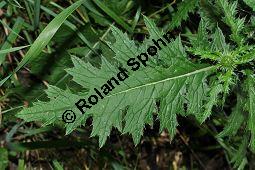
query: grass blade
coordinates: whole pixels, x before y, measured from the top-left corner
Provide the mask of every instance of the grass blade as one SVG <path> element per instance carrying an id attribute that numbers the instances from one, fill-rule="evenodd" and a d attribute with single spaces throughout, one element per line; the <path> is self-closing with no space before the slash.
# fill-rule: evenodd
<path id="1" fill-rule="evenodd" d="M 3 1 L 1 2 L 0 3 L 0 9 L 2 8 L 7 4 L 5 3 L 7 2 Z"/>
<path id="2" fill-rule="evenodd" d="M 4 27 L 6 28 L 12 33 L 23 39 L 25 39 L 17 33 L 11 28 L 3 21 L 0 20 L 0 22 L 3 26 Z"/>
<path id="3" fill-rule="evenodd" d="M 36 0 L 34 4 L 34 29 L 38 28 L 40 19 L 40 8 L 41 0 Z"/>
<path id="4" fill-rule="evenodd" d="M 31 46 L 29 45 L 25 45 L 27 46 L 23 46 L 11 48 L 3 50 L 0 50 L 0 55 L 3 54 L 5 54 L 13 52 L 18 51 L 25 48 Z"/>
<path id="5" fill-rule="evenodd" d="M 139 20 L 141 13 L 141 7 L 139 7 L 134 18 L 132 25 L 132 31 L 134 31 L 137 24 Z"/>
<path id="6" fill-rule="evenodd" d="M 14 6 L 19 8 L 23 8 L 17 0 L 8 0 L 9 3 Z"/>
<path id="7" fill-rule="evenodd" d="M 99 7 L 108 15 L 113 19 L 117 22 L 115 23 L 117 23 L 129 32 L 132 32 L 132 28 L 127 24 L 114 12 L 110 9 L 103 3 L 99 0 L 94 0 L 94 3 Z"/>
<path id="8" fill-rule="evenodd" d="M 77 26 L 67 20 L 62 24 L 65 24 L 67 26 L 76 33 L 81 40 L 96 54 L 99 55 L 93 48 L 89 41 L 86 38 L 78 29 L 79 28 L 75 27 Z M 45 12 L 54 17 L 58 16 L 57 15 L 57 14 L 45 7 L 41 5 L 41 10 L 45 11 Z M 29 2 L 33 4 L 34 4 L 34 2 L 30 0 L 27 1 Z"/>
<path id="9" fill-rule="evenodd" d="M 26 170 L 25 165 L 25 163 L 23 159 L 19 159 L 18 164 L 17 170 Z"/>
<path id="10" fill-rule="evenodd" d="M 79 18 L 72 14 L 69 16 L 73 18 L 71 19 L 73 19 L 79 23 L 79 24 L 84 25 L 84 24 Z M 64 8 L 56 3 L 54 2 L 50 2 L 51 5 L 61 10 L 61 11 L 65 9 Z"/>
<path id="11" fill-rule="evenodd" d="M 32 60 L 37 57 L 50 41 L 53 37 L 57 31 L 71 13 L 77 9 L 84 1 L 85 0 L 80 0 L 75 3 L 71 5 L 71 6 L 64 10 L 51 21 L 45 28 L 32 45 L 31 47 L 26 54 L 23 59 L 18 65 L 14 71 L 14 72 L 2 80 L 0 82 L 0 86 L 2 86 L 12 75 L 18 71 Z"/>
<path id="12" fill-rule="evenodd" d="M 16 21 L 14 25 L 12 30 L 7 39 L 3 45 L 0 50 L 4 50 L 12 47 L 12 45 L 16 40 L 18 36 L 19 32 L 20 32 L 23 25 L 24 21 L 23 19 L 19 17 Z M 6 56 L 6 55 L 7 54 L 0 54 L 0 64 L 1 66 L 4 61 Z"/>

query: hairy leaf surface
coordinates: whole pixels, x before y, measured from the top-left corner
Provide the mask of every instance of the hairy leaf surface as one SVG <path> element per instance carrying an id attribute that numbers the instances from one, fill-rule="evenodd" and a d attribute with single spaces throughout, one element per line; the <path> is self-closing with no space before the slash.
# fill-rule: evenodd
<path id="1" fill-rule="evenodd" d="M 180 39 L 178 38 L 162 48 L 156 56 L 151 57 L 147 67 L 141 65 L 138 71 L 132 71 L 126 64 L 127 60 L 138 55 L 147 50 L 148 46 L 146 43 L 138 47 L 127 36 L 118 29 L 113 26 L 112 31 L 116 41 L 114 44 L 109 44 L 115 54 L 116 63 L 111 63 L 103 57 L 102 61 L 101 68 L 97 68 L 87 63 L 76 57 L 72 58 L 74 66 L 66 71 L 73 76 L 73 80 L 89 91 L 87 93 L 74 94 L 67 90 L 65 91 L 51 86 L 47 91 L 50 101 L 48 102 L 36 102 L 33 107 L 24 109 L 17 116 L 28 121 L 34 121 L 39 120 L 47 124 L 53 123 L 61 118 L 63 111 L 69 109 L 73 110 L 76 114 L 77 118 L 75 122 L 66 125 L 68 133 L 72 132 L 75 128 L 83 124 L 88 117 L 92 116 L 93 120 L 93 125 L 92 136 L 99 136 L 100 147 L 104 144 L 111 131 L 112 127 L 116 127 L 123 133 L 127 133 L 131 134 L 136 144 L 138 143 L 142 135 L 145 124 L 152 124 L 153 113 L 157 113 L 161 123 L 161 130 L 166 129 L 170 132 L 170 136 L 173 137 L 176 131 L 177 121 L 177 114 L 185 115 L 192 114 L 199 118 L 203 112 L 203 103 L 206 99 L 208 90 L 205 81 L 206 78 L 214 67 L 209 67 L 205 65 L 197 64 L 192 63 L 188 58 Z M 114 77 L 119 71 L 117 67 L 121 65 L 129 71 L 129 77 L 107 95 L 83 115 L 76 109 L 74 103 L 81 98 L 87 98 L 94 93 L 94 88 L 100 88 L 109 78 Z M 150 39 L 155 39 L 162 38 L 163 33 L 155 27 L 153 22 L 146 18 L 144 19 L 151 36 L 144 42 L 151 42 Z M 160 64 L 159 60 L 165 61 L 164 65 Z M 155 104 L 158 100 L 160 105 Z M 185 109 L 184 105 L 188 106 Z"/>

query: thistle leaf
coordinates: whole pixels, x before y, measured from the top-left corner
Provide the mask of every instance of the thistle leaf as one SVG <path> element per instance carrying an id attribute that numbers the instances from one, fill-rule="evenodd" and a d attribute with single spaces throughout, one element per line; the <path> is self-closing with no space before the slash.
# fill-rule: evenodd
<path id="1" fill-rule="evenodd" d="M 194 12 L 194 10 L 195 10 L 197 6 L 199 1 L 197 0 L 186 0 L 182 1 L 182 2 L 178 4 L 178 8 L 176 9 L 179 10 L 175 13 L 174 14 L 172 20 L 169 25 L 168 28 L 171 30 L 179 26 L 180 26 L 182 21 L 187 19 L 188 18 L 188 14 Z"/>
<path id="2" fill-rule="evenodd" d="M 254 12 L 255 10 L 255 4 L 253 0 L 244 0 L 245 3 L 253 9 Z"/>
<path id="3" fill-rule="evenodd" d="M 255 98 L 255 86 L 254 88 L 255 82 L 255 75 L 250 72 L 248 72 L 247 77 L 248 75 L 246 82 L 247 89 L 246 89 L 248 94 L 247 105 L 247 109 L 249 112 L 248 122 L 247 127 L 251 134 L 250 146 L 253 151 L 255 151 L 255 123 L 254 125 L 255 119 L 255 102 L 254 104 Z"/>
<path id="4" fill-rule="evenodd" d="M 244 120 L 243 109 L 243 100 L 241 96 L 239 95 L 238 94 L 237 102 L 236 106 L 233 108 L 232 112 L 233 113 L 229 116 L 227 125 L 223 128 L 225 129 L 217 135 L 218 137 L 231 136 L 231 135 L 234 136 L 237 132 Z"/>
<path id="5" fill-rule="evenodd" d="M 117 42 L 109 44 L 115 54 L 115 62 L 110 62 L 103 56 L 101 67 L 97 68 L 76 57 L 72 58 L 74 66 L 66 71 L 73 76 L 73 80 L 89 91 L 86 93 L 74 94 L 67 90 L 62 90 L 52 86 L 46 91 L 51 101 L 47 102 L 36 102 L 33 107 L 23 109 L 17 116 L 27 121 L 34 121 L 38 120 L 48 124 L 61 120 L 61 117 L 64 110 L 72 110 L 77 116 L 75 122 L 66 125 L 67 133 L 71 132 L 79 126 L 84 125 L 85 120 L 89 117 L 93 117 L 93 128 L 91 136 L 98 136 L 100 147 L 102 147 L 114 126 L 121 132 L 131 134 L 136 145 L 140 140 L 145 124 L 152 124 L 153 121 L 152 116 L 158 109 L 158 114 L 161 130 L 167 129 L 172 137 L 176 134 L 177 118 L 177 114 L 186 115 L 192 114 L 197 117 L 201 116 L 203 107 L 202 106 L 207 97 L 208 88 L 205 82 L 208 75 L 210 75 L 214 67 L 205 65 L 192 63 L 188 58 L 184 48 L 180 40 L 180 37 L 166 45 L 162 45 L 157 55 L 151 56 L 146 67 L 141 63 L 138 70 L 133 71 L 134 67 L 127 67 L 127 61 L 139 55 L 148 49 L 148 44 L 145 43 L 139 47 L 117 28 L 113 26 L 112 31 Z M 81 99 L 87 99 L 95 94 L 95 89 L 104 89 L 104 96 L 82 114 L 79 111 L 74 104 Z M 163 38 L 162 31 L 158 30 L 153 22 L 145 17 L 145 22 L 151 36 L 144 42 L 149 42 L 149 40 Z M 117 83 L 113 87 L 109 89 L 109 94 L 105 94 L 107 83 L 115 78 L 121 70 L 126 72 L 125 79 Z M 159 61 L 167 61 L 163 65 Z M 161 105 L 156 105 L 157 100 Z M 188 107 L 185 109 L 184 104 Z"/>
<path id="6" fill-rule="evenodd" d="M 217 1 L 219 5 L 222 9 L 224 13 L 225 17 L 224 15 L 223 21 L 231 28 L 232 33 L 230 37 L 231 37 L 233 41 L 235 41 L 238 45 L 242 44 L 243 40 L 243 38 L 241 34 L 241 32 L 244 27 L 244 18 L 240 19 L 241 18 L 236 18 L 237 8 L 237 1 L 235 1 L 232 3 L 230 3 L 226 0 L 219 0 Z"/>

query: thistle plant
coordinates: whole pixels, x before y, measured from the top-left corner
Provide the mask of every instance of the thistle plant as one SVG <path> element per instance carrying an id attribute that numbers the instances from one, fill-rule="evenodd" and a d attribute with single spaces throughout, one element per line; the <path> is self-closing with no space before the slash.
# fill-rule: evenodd
<path id="1" fill-rule="evenodd" d="M 50 101 L 39 101 L 34 103 L 32 107 L 25 108 L 16 115 L 26 121 L 40 121 L 47 125 L 55 123 L 63 123 L 61 117 L 63 112 L 68 109 L 73 110 L 77 117 L 73 123 L 65 124 L 67 135 L 84 124 L 91 116 L 93 120 L 93 128 L 91 136 L 98 136 L 100 148 L 104 145 L 113 127 L 117 128 L 122 134 L 131 134 L 136 145 L 142 137 L 145 124 L 153 125 L 153 115 L 157 115 L 160 122 L 160 131 L 167 130 L 172 139 L 175 135 L 178 124 L 177 116 L 194 117 L 201 124 L 210 119 L 212 115 L 222 114 L 227 101 L 231 98 L 235 102 L 231 104 L 231 114 L 226 116 L 227 124 L 215 137 L 220 143 L 227 138 L 231 141 L 236 134 L 244 136 L 240 143 L 239 148 L 232 147 L 229 152 L 236 167 L 243 168 L 247 161 L 245 157 L 248 147 L 251 151 L 255 151 L 255 81 L 254 66 L 255 52 L 254 39 L 255 17 L 238 17 L 238 1 L 214 0 L 209 2 L 192 0 L 181 2 L 166 31 L 158 28 L 153 20 L 146 17 L 144 19 L 149 35 L 143 42 L 139 44 L 129 38 L 127 34 L 112 25 L 111 29 L 115 42 L 106 42 L 115 55 L 111 60 L 106 56 L 101 56 L 101 65 L 98 67 L 73 55 L 72 57 L 73 67 L 65 71 L 73 77 L 73 81 L 81 86 L 81 90 L 74 92 L 69 89 L 61 89 L 55 86 L 50 86 L 46 91 Z M 144 52 L 153 44 L 153 40 L 163 39 L 165 32 L 180 26 L 183 20 L 186 20 L 189 13 L 197 10 L 201 18 L 197 32 L 189 32 L 184 36 L 189 38 L 186 42 L 181 35 L 174 35 L 175 37 L 155 55 L 150 57 L 146 67 L 142 66 L 135 72 L 128 68 L 128 78 L 114 89 L 95 105 L 82 114 L 75 104 L 82 98 L 87 98 L 94 93 L 94 88 L 102 88 L 99 86 L 119 72 L 118 67 L 124 67 L 129 60 Z M 254 10 L 254 2 L 247 0 L 243 2 Z M 215 10 L 206 10 L 213 6 Z M 238 154 L 234 155 L 237 150 Z"/>

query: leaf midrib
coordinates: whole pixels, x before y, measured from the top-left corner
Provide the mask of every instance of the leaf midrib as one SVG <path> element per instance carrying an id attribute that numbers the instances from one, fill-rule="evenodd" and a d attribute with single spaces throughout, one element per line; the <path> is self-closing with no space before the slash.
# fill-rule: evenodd
<path id="1" fill-rule="evenodd" d="M 207 71 L 211 70 L 217 67 L 215 66 L 211 66 L 207 67 L 197 70 L 191 72 L 176 76 L 167 78 L 162 80 L 153 82 L 146 84 L 141 85 L 134 87 L 133 87 L 129 89 L 112 94 L 105 97 L 106 98 L 112 97 L 123 93 L 127 93 L 127 92 L 141 88 L 148 86 L 150 86 L 162 83 L 168 81 L 177 79 L 185 77 L 188 77 L 192 75 Z"/>

